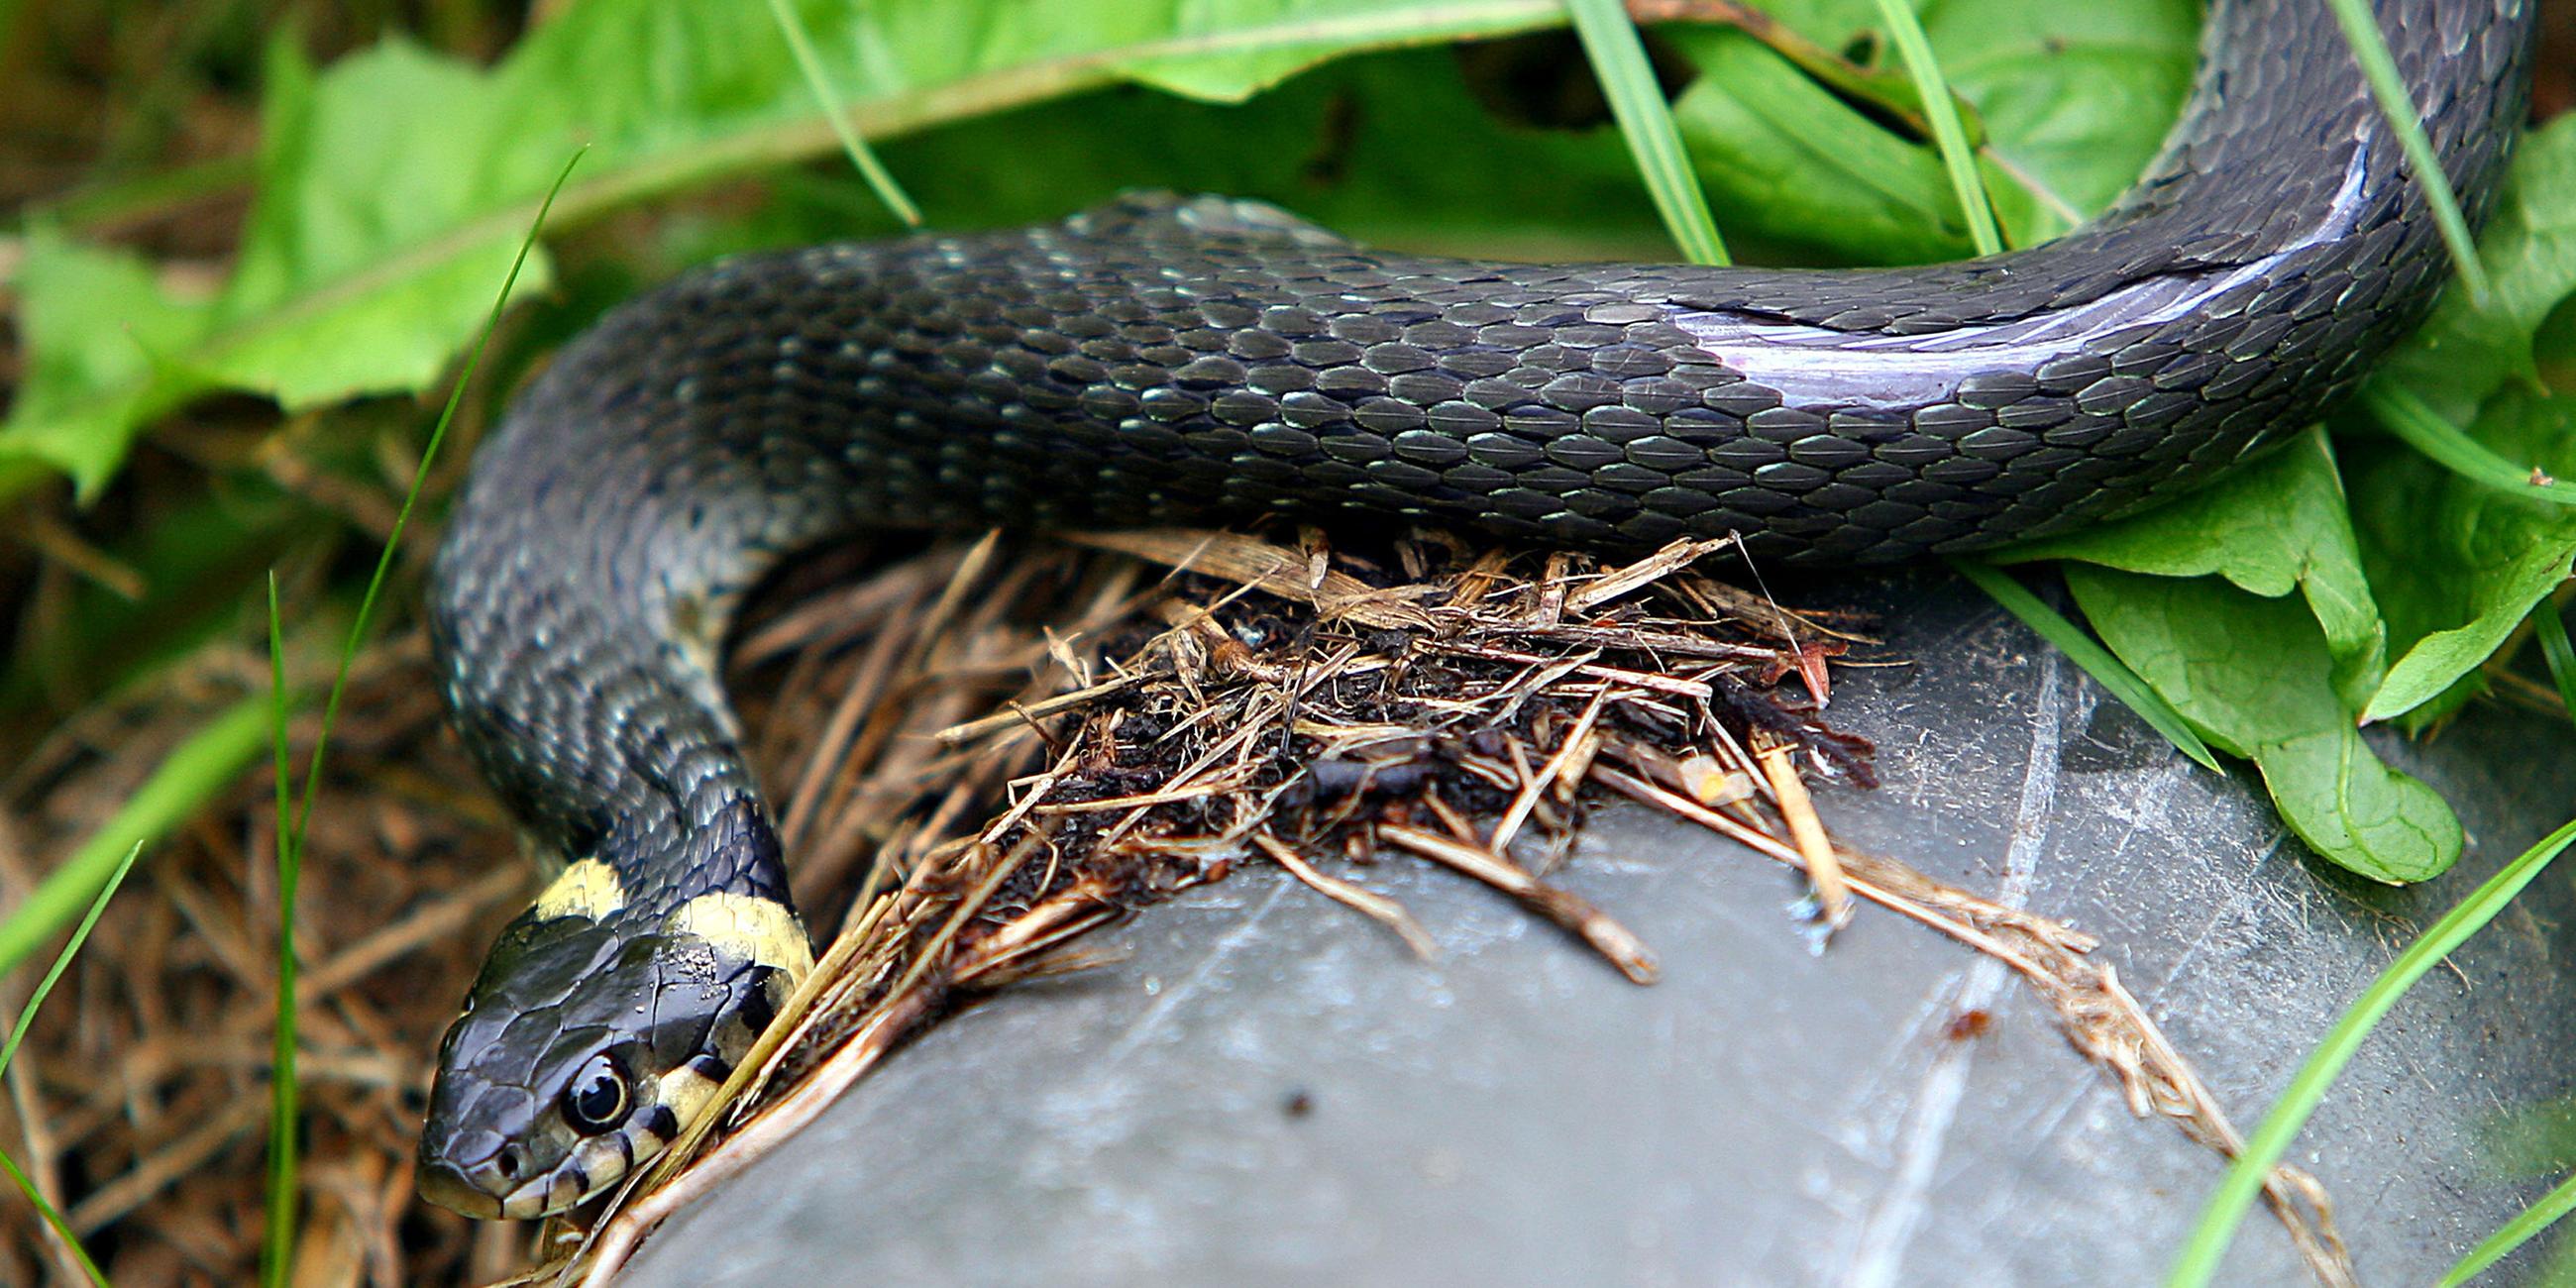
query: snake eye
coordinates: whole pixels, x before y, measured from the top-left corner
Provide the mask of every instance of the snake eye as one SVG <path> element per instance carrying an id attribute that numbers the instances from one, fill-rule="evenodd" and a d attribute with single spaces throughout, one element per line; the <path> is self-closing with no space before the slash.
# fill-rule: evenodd
<path id="1" fill-rule="evenodd" d="M 628 1104 L 628 1091 L 617 1061 L 603 1052 L 590 1058 L 566 1086 L 560 1100 L 566 1122 L 583 1135 L 597 1135 L 616 1127 L 625 1117 Z"/>

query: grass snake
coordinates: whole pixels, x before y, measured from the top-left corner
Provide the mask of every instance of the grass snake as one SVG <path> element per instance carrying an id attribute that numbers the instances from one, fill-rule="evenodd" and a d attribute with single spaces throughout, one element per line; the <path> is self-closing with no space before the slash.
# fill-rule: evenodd
<path id="1" fill-rule="evenodd" d="M 434 564 L 428 593 L 440 681 L 467 747 L 559 872 L 500 938 L 445 1040 L 419 1151 L 424 1194 L 468 1215 L 526 1217 L 562 1210 L 630 1173 L 696 1117 L 812 960 L 714 663 L 732 603 L 786 551 L 863 526 L 1099 525 L 1288 512 L 1416 517 L 1535 543 L 1647 548 L 1679 536 L 1741 532 L 1757 560 L 1879 562 L 2063 530 L 2185 488 L 2320 414 L 2423 316 L 2449 272 L 2434 221 L 2323 0 L 2222 0 L 2209 17 L 2195 89 L 2157 161 L 2105 215 L 2052 244 L 1962 263 L 1835 271 L 1608 264 L 1529 265 L 1371 253 L 1264 204 L 1141 195 L 1044 227 L 753 254 L 706 267 L 615 310 L 562 352 L 481 447 Z M 2378 18 L 2444 165 L 2473 218 L 2489 206 L 2522 111 L 2533 20 L 2529 0 L 2378 0 Z"/>

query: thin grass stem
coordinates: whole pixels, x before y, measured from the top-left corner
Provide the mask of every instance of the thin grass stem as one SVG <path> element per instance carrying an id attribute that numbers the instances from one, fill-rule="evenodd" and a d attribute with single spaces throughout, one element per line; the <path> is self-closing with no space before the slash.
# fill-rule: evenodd
<path id="1" fill-rule="evenodd" d="M 584 153 L 583 148 L 568 159 L 526 231 L 510 269 L 429 436 L 420 461 L 361 598 L 339 658 L 301 790 L 289 807 L 286 726 L 294 705 L 284 674 L 282 628 L 273 573 L 268 587 L 273 690 L 271 720 L 279 777 L 277 793 L 277 865 L 280 909 L 269 1181 L 262 1261 L 262 1284 L 282 1288 L 291 1266 L 296 1214 L 296 1029 L 294 912 L 303 840 L 319 791 L 325 754 L 355 660 L 423 486 L 556 198 Z"/>
<path id="2" fill-rule="evenodd" d="M 44 1002 L 76 956 L 128 875 L 143 847 L 139 839 L 129 849 L 98 890 L 74 932 L 37 985 L 0 1048 L 0 1071 L 5 1071 L 19 1049 Z M 0 1151 L 0 1166 L 67 1248 L 93 1284 L 105 1288 L 107 1279 L 58 1210 L 47 1201 L 33 1181 L 5 1151 Z"/>
<path id="3" fill-rule="evenodd" d="M 892 212 L 908 227 L 919 227 L 924 219 L 917 205 L 885 167 L 853 125 L 848 108 L 831 83 L 803 25 L 785 0 L 769 0 L 769 7 L 810 90 L 843 149 L 864 180 Z"/>
<path id="4" fill-rule="evenodd" d="M 1567 12 L 1658 213 L 1683 254 L 1693 263 L 1720 265 L 1731 262 L 1637 30 L 1619 0 L 1566 0 Z"/>
<path id="5" fill-rule="evenodd" d="M 2239 1224 L 2272 1169 L 2376 1024 L 2415 983 L 2489 922 L 2576 837 L 2576 821 L 2559 827 L 2481 884 L 2406 949 L 2355 999 L 2308 1057 L 2212 1192 L 2166 1281 L 2169 1288 L 2198 1288 L 2211 1282 Z"/>
<path id="6" fill-rule="evenodd" d="M 1878 8 L 1922 100 L 1926 117 L 1973 242 L 1980 255 L 1996 255 L 2004 249 L 2003 238 L 1979 169 L 1976 151 L 1969 141 L 1954 98 L 1915 13 L 1906 0 L 1877 0 Z"/>
<path id="7" fill-rule="evenodd" d="M 2421 188 L 2463 283 L 2481 307 L 2492 297 L 2492 287 L 2458 201 L 2423 124 L 2419 106 L 2414 102 L 2388 48 L 2368 0 L 2328 0 L 2386 120 L 2396 133 L 2411 170 Z"/>
<path id="8" fill-rule="evenodd" d="M 2416 451 L 2463 478 L 2512 495 L 2562 505 L 2576 505 L 2576 485 L 2557 480 L 2535 466 L 2516 464 L 2498 455 L 2433 410 L 2411 391 L 2390 381 L 2374 381 L 2362 390 L 2361 402 L 2383 426 Z"/>
<path id="9" fill-rule="evenodd" d="M 1952 558 L 1946 562 L 2055 647 L 2191 759 L 2216 773 L 2221 767 L 2214 752 L 2192 730 L 2187 720 L 2128 666 L 2079 627 L 2036 596 L 2009 573 L 1974 558 Z"/>

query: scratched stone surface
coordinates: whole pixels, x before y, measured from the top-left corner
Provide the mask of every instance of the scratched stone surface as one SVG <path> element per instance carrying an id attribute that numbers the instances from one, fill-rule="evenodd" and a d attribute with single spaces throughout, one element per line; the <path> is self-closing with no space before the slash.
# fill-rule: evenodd
<path id="1" fill-rule="evenodd" d="M 810 1129 L 666 1227 L 637 1260 L 630 1283 L 683 1286 L 777 1284 L 821 1266 L 850 1283 L 2055 1285 L 2156 1283 L 2219 1171 L 2217 1160 L 2164 1122 L 2138 1120 L 2010 973 L 1916 925 L 1868 908 L 1820 957 L 1786 913 L 1792 879 L 1750 852 L 1632 808 L 1603 815 L 1561 881 L 1609 909 L 1661 955 L 1664 982 L 1642 989 L 1490 891 L 1428 865 L 1388 864 L 1365 879 L 1404 900 L 1441 941 L 1437 962 L 1415 961 L 1390 934 L 1279 876 L 1254 871 L 1155 910 L 1093 942 L 1122 960 L 976 1006 L 901 1053 Z M 1834 697 L 1839 722 L 1880 741 L 1885 788 L 1826 793 L 1819 808 L 1848 841 L 2100 934 L 2109 960 L 2248 1130 L 2343 1004 L 2422 926 L 2562 816 L 2576 789 L 2565 726 L 2483 708 L 2430 746 L 2381 745 L 2460 804 L 2473 844 L 2459 871 L 2422 889 L 2381 890 L 2322 868 L 2288 837 L 2249 779 L 2196 769 L 2034 637 L 1945 576 L 1914 572 L 1805 594 L 1883 612 L 1893 669 L 1850 672 Z M 2480 1151 L 2480 1135 L 2520 1108 L 2576 1089 L 2569 881 L 2551 876 L 2395 1011 L 2331 1095 L 2293 1155 L 2329 1185 L 2365 1284 L 2424 1283 L 2542 1188 Z M 2309 1283 L 2281 1227 L 2259 1211 L 2244 1223 L 2221 1283 Z M 1983 1036 L 1957 1041 L 1944 1031 L 1969 1008 L 1992 1016 Z"/>

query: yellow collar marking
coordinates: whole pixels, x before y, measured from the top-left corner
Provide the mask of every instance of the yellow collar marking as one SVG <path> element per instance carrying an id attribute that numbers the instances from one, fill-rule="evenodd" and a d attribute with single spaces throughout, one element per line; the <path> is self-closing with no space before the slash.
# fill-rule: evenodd
<path id="1" fill-rule="evenodd" d="M 625 903 L 625 893 L 616 871 L 598 858 L 586 858 L 569 866 L 547 888 L 535 903 L 535 914 L 541 921 L 577 915 L 596 921 L 621 909 Z"/>
<path id="2" fill-rule="evenodd" d="M 691 898 L 673 913 L 667 923 L 671 928 L 699 936 L 726 953 L 786 972 L 792 986 L 810 973 L 814 962 L 808 936 L 791 911 L 777 901 L 729 892 L 715 892 Z"/>

